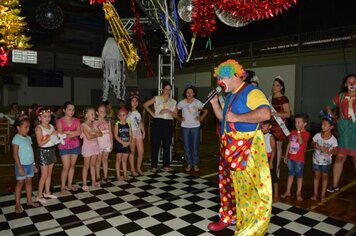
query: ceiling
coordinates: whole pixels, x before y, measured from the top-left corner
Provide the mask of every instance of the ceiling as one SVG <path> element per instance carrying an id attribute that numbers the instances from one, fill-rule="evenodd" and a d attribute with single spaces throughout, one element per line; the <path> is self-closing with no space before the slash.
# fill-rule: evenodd
<path id="1" fill-rule="evenodd" d="M 219 21 L 217 26 L 218 30 L 212 34 L 211 38 L 213 47 L 217 48 L 231 44 L 236 44 L 245 42 L 254 41 L 286 35 L 318 30 L 341 27 L 349 25 L 356 25 L 356 18 L 354 15 L 356 8 L 356 1 L 346 0 L 299 0 L 297 5 L 280 15 L 270 19 L 253 22 L 244 27 L 238 28 L 228 27 Z M 91 55 L 100 56 L 103 46 L 108 35 L 106 22 L 100 5 L 94 6 L 89 5 L 88 0 L 62 0 L 52 1 L 61 7 L 64 13 L 64 20 L 62 25 L 56 30 L 47 30 L 41 27 L 36 21 L 35 17 L 37 7 L 44 2 L 48 2 L 48 0 L 28 0 L 22 2 L 22 14 L 26 16 L 28 24 L 31 41 L 34 50 L 43 51 L 62 52 L 79 55 Z M 164 42 L 164 37 L 159 31 L 145 30 L 145 39 L 150 51 L 159 50 L 160 45 Z M 121 18 L 132 18 L 133 16 L 130 6 L 130 0 L 117 0 L 114 4 Z M 191 35 L 188 24 L 181 21 L 181 29 L 185 36 L 187 42 L 190 42 Z M 205 48 L 206 39 L 199 39 L 194 50 L 200 50 Z M 144 12 L 140 11 L 140 17 L 145 17 Z"/>

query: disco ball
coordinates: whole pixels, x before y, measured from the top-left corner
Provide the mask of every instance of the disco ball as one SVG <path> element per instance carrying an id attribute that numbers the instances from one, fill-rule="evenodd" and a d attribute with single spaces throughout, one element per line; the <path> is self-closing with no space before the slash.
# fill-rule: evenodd
<path id="1" fill-rule="evenodd" d="M 52 30 L 56 29 L 61 26 L 63 22 L 64 16 L 62 9 L 57 5 L 51 2 L 47 3 L 42 3 L 37 7 L 36 12 L 36 20 L 43 28 Z"/>
<path id="2" fill-rule="evenodd" d="M 221 10 L 217 8 L 215 8 L 215 12 L 220 21 L 221 21 L 225 24 L 232 27 L 242 27 L 250 23 L 251 22 L 247 22 L 243 21 L 237 17 L 233 16 L 233 15 Z"/>
<path id="3" fill-rule="evenodd" d="M 180 18 L 186 22 L 191 22 L 192 8 L 193 10 L 192 0 L 180 0 L 177 6 L 178 12 L 178 16 L 179 14 Z"/>

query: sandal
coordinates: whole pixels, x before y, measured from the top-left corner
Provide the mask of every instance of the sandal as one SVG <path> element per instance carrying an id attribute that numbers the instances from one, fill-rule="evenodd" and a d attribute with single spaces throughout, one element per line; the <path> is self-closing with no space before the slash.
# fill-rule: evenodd
<path id="1" fill-rule="evenodd" d="M 22 207 L 23 206 L 15 206 L 15 212 L 18 214 L 22 213 L 24 211 Z"/>
<path id="2" fill-rule="evenodd" d="M 169 172 L 174 170 L 170 167 L 164 167 L 164 171 Z"/>
<path id="3" fill-rule="evenodd" d="M 140 175 L 135 171 L 131 171 L 131 176 L 136 177 Z"/>
<path id="4" fill-rule="evenodd" d="M 153 173 L 157 173 L 157 168 L 152 168 L 151 171 Z"/>
<path id="5" fill-rule="evenodd" d="M 73 186 L 69 187 L 68 185 L 68 190 L 70 191 L 74 191 L 74 192 L 78 191 L 78 187 L 77 186 Z"/>
<path id="6" fill-rule="evenodd" d="M 144 176 L 144 173 L 140 170 L 138 170 L 138 174 L 141 176 Z"/>
<path id="7" fill-rule="evenodd" d="M 27 203 L 27 206 L 34 208 L 35 208 L 39 207 L 39 203 L 37 202 L 29 202 L 31 203 Z"/>
<path id="8" fill-rule="evenodd" d="M 87 186 L 82 186 L 83 193 L 84 192 L 88 192 L 89 191 L 89 187 Z"/>

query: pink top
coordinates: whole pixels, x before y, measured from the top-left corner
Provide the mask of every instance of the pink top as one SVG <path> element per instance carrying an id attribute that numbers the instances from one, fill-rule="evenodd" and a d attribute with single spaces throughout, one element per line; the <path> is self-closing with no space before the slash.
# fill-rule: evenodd
<path id="1" fill-rule="evenodd" d="M 62 150 L 63 149 L 72 149 L 76 148 L 80 146 L 79 138 L 77 135 L 76 137 L 68 138 L 66 138 L 64 139 L 65 143 L 64 145 L 60 144 L 58 145 L 58 149 Z M 66 131 L 76 131 L 80 124 L 80 120 L 77 118 L 73 118 L 72 123 L 69 127 L 65 121 L 64 122 L 64 117 L 63 117 L 56 121 L 61 123 L 63 133 Z"/>

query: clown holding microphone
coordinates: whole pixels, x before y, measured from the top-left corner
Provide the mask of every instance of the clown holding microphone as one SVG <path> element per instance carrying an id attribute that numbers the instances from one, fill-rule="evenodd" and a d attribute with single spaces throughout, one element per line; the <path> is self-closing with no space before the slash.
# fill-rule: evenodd
<path id="1" fill-rule="evenodd" d="M 264 235 L 267 231 L 272 209 L 272 193 L 270 172 L 264 142 L 263 134 L 261 131 L 260 122 L 270 119 L 271 113 L 269 103 L 262 91 L 259 88 L 244 82 L 246 73 L 241 65 L 236 61 L 230 59 L 220 64 L 214 71 L 214 75 L 217 79 L 217 84 L 223 88 L 226 94 L 226 98 L 223 107 L 221 107 L 216 96 L 211 100 L 212 107 L 217 118 L 221 123 L 221 128 L 220 133 L 221 137 L 219 167 L 219 188 L 221 205 L 219 211 L 220 221 L 208 224 L 208 229 L 212 231 L 219 231 L 224 229 L 230 225 L 236 224 L 236 228 L 235 235 Z"/>

